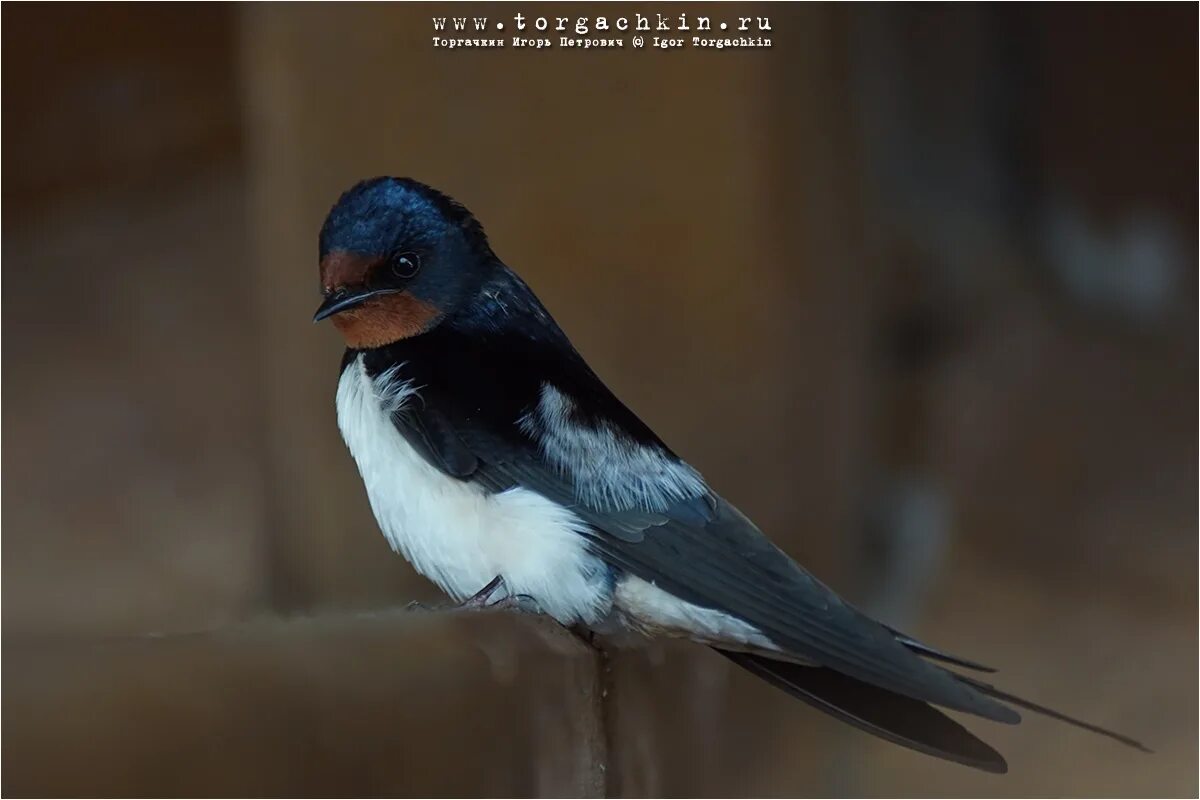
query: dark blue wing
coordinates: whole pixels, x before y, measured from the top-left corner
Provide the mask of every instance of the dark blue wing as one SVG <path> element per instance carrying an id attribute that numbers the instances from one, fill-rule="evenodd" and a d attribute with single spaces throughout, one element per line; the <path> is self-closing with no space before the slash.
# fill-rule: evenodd
<path id="1" fill-rule="evenodd" d="M 583 500 L 595 493 L 578 484 L 586 470 L 574 471 L 548 460 L 536 439 L 519 424 L 535 410 L 541 387 L 549 381 L 576 400 L 580 408 L 578 425 L 606 426 L 637 446 L 660 449 L 665 459 L 676 457 L 608 391 L 572 350 L 550 350 L 532 340 L 514 341 L 503 334 L 460 336 L 449 330 L 416 337 L 394 352 L 373 355 L 380 363 L 367 362 L 368 372 L 377 376 L 398 363 L 405 363 L 404 378 L 419 388 L 420 397 L 393 415 L 396 428 L 435 466 L 455 478 L 473 481 L 495 492 L 520 485 L 568 507 L 590 525 L 589 543 L 593 551 L 612 564 L 698 606 L 725 611 L 759 629 L 786 652 L 860 680 L 916 699 L 1006 722 L 1018 722 L 1018 713 L 958 681 L 953 674 L 918 657 L 883 626 L 852 608 L 778 549 L 738 510 L 708 490 L 658 507 L 596 507 Z"/>

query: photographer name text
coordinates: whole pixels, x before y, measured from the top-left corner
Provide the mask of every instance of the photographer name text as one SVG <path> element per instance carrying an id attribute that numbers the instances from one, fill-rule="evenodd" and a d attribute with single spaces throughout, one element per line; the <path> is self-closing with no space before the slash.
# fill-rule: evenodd
<path id="1" fill-rule="evenodd" d="M 607 17 L 526 16 L 519 13 L 500 19 L 484 17 L 432 17 L 434 48 L 521 49 L 541 50 L 556 47 L 568 49 L 650 49 L 671 50 L 691 47 L 705 49 L 772 48 L 770 18 L 763 16 L 741 16 L 726 20 L 684 13 L 676 14 L 635 14 L 631 16 Z"/>

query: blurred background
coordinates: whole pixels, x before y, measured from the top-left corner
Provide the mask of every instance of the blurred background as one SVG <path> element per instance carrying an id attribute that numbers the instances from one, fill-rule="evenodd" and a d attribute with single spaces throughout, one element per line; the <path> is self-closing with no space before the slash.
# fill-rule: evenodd
<path id="1" fill-rule="evenodd" d="M 359 177 L 409 174 L 456 196 L 482 219 L 497 253 L 526 278 L 613 390 L 790 553 L 861 606 L 928 641 L 999 667 L 1004 688 L 1146 740 L 1154 757 L 1031 715 L 1017 728 L 967 722 L 1010 759 L 1009 776 L 983 775 L 881 743 L 805 708 L 696 647 L 618 656 L 608 736 L 608 792 L 627 795 L 1197 795 L 1197 8 L 1193 5 L 670 7 L 673 13 L 770 17 L 773 48 L 719 51 L 444 50 L 431 47 L 433 16 L 615 16 L 662 11 L 649 5 L 9 5 L 3 9 L 4 292 L 3 787 L 4 794 L 524 794 L 572 789 L 558 743 L 578 734 L 573 658 L 487 633 L 517 625 L 360 616 L 437 594 L 385 545 L 334 423 L 333 396 L 340 350 L 335 331 L 308 322 L 317 303 L 316 234 L 328 206 Z"/>

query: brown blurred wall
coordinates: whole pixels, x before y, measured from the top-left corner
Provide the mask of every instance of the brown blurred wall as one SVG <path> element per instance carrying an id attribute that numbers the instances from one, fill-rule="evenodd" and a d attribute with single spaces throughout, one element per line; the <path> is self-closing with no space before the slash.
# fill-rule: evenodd
<path id="1" fill-rule="evenodd" d="M 773 51 L 492 53 L 430 49 L 427 18 L 454 10 L 423 5 L 5 6 L 4 133 L 6 400 L 4 613 L 5 793 L 524 794 L 553 785 L 538 736 L 566 723 L 545 707 L 569 691 L 575 662 L 531 646 L 514 681 L 504 651 L 469 625 L 337 622 L 339 615 L 437 596 L 385 547 L 332 421 L 337 336 L 314 325 L 316 228 L 337 193 L 367 174 L 409 174 L 458 196 L 485 222 L 496 251 L 529 281 L 598 372 L 677 450 L 815 573 L 863 599 L 862 505 L 879 474 L 920 468 L 951 498 L 951 539 L 913 607 L 919 634 L 1003 668 L 1010 688 L 1146 738 L 1160 752 L 1152 760 L 1038 719 L 1013 730 L 975 726 L 1014 766 L 1007 778 L 979 775 L 865 739 L 686 647 L 618 661 L 613 790 L 629 794 L 1195 794 L 1196 734 L 1194 307 L 1171 311 L 1151 334 L 1078 316 L 1031 278 L 1025 250 L 975 245 L 982 284 L 948 279 L 875 164 L 860 105 L 863 42 L 878 34 L 896 46 L 923 31 L 925 61 L 897 74 L 949 99 L 972 93 L 987 64 L 944 41 L 996 43 L 996 20 L 938 11 L 902 14 L 810 7 L 705 7 L 708 14 L 770 14 L 779 44 Z M 1121 44 L 1111 75 L 1137 75 L 1110 105 L 1146 103 L 1139 87 L 1155 86 L 1154 114 L 1195 118 L 1195 84 L 1160 80 L 1193 44 L 1171 36 L 1188 27 L 1168 15 L 1090 10 L 1033 15 L 1005 35 L 1037 30 L 1039 69 L 1061 82 L 1046 87 L 1044 161 L 1068 176 L 1091 175 L 1133 137 L 1068 128 L 1097 112 L 1072 90 L 1088 80 L 1070 71 Z M 948 312 L 956 343 L 927 370 L 889 372 L 878 339 L 931 302 Z M 1196 194 L 1128 152 L 1125 174 L 1194 225 Z M 144 641 L 142 633 L 231 630 L 229 634 Z M 626 13 L 647 7 L 574 6 L 572 14 Z M 510 14 L 511 8 L 478 4 L 470 15 Z M 1115 112 L 1104 131 L 1137 128 Z M 1067 177 L 1090 203 L 1100 192 Z"/>

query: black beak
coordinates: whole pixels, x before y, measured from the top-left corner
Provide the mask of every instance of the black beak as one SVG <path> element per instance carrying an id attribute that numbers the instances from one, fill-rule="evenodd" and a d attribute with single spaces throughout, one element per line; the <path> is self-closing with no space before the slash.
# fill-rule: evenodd
<path id="1" fill-rule="evenodd" d="M 322 320 L 341 312 L 355 307 L 372 297 L 395 293 L 402 290 L 393 288 L 380 288 L 371 290 L 367 289 L 351 290 L 342 289 L 328 295 L 317 310 L 313 318 L 314 323 Z"/>

